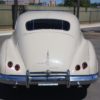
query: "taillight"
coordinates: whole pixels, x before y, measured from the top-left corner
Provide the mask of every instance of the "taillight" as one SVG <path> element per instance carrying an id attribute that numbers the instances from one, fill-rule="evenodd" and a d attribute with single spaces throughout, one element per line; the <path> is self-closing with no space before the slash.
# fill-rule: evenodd
<path id="1" fill-rule="evenodd" d="M 7 64 L 10 69 L 13 65 L 13 62 L 11 61 L 9 61 L 8 64 Z"/>
<path id="2" fill-rule="evenodd" d="M 80 65 L 76 65 L 75 70 L 78 71 L 81 69 Z"/>
<path id="3" fill-rule="evenodd" d="M 18 71 L 20 70 L 20 65 L 16 64 L 15 66 L 15 70 Z"/>
<path id="4" fill-rule="evenodd" d="M 85 62 L 83 62 L 82 65 L 83 69 L 86 69 L 88 66 L 89 65 Z"/>

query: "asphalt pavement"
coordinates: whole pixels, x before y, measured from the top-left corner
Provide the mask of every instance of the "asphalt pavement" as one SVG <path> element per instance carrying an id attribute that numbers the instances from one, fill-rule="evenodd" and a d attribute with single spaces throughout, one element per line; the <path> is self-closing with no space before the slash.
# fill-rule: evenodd
<path id="1" fill-rule="evenodd" d="M 82 88 L 77 88 L 79 89 L 73 88 L 67 89 L 67 88 L 62 86 L 56 87 L 45 87 L 31 86 L 30 89 L 25 89 L 27 88 L 23 87 L 12 88 L 12 86 L 0 84 L 0 100 L 19 100 L 23 99 L 28 100 L 99 100 L 100 98 L 100 79 L 99 77 L 98 81 L 97 81 L 90 86 L 87 90 Z M 99 64 L 99 67 L 100 65 L 100 33 L 96 34 L 95 33 L 91 34 L 89 34 L 85 33 L 85 37 L 89 39 L 93 44 L 95 48 Z M 99 68 L 99 73 L 100 71 L 100 67 Z"/>

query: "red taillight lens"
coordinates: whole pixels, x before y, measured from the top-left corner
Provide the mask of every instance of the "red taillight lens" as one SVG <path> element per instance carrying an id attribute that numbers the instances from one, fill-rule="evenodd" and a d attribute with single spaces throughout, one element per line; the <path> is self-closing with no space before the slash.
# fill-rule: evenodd
<path id="1" fill-rule="evenodd" d="M 82 65 L 83 69 L 86 69 L 88 66 L 89 65 L 85 62 L 83 62 Z"/>
<path id="2" fill-rule="evenodd" d="M 79 66 L 81 65 L 76 65 L 75 70 L 78 71 L 79 71 L 81 67 Z"/>
<path id="3" fill-rule="evenodd" d="M 10 69 L 13 65 L 13 62 L 11 61 L 8 62 L 8 66 Z"/>
<path id="4" fill-rule="evenodd" d="M 15 70 L 18 71 L 20 70 L 20 65 L 16 64 L 15 66 Z"/>

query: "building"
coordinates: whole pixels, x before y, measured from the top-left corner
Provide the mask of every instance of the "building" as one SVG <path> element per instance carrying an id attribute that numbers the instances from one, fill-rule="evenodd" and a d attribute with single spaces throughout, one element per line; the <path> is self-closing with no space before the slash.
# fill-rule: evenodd
<path id="1" fill-rule="evenodd" d="M 55 7 L 56 5 L 56 0 L 50 0 L 49 2 L 49 6 Z"/>
<path id="2" fill-rule="evenodd" d="M 30 0 L 16 0 L 18 1 L 18 5 L 26 5 L 30 3 Z M 5 4 L 9 5 L 13 5 L 14 4 L 14 0 L 5 0 Z M 31 0 L 31 1 L 32 1 L 33 0 Z"/>
<path id="3" fill-rule="evenodd" d="M 41 0 L 30 0 L 35 4 L 39 4 Z"/>
<path id="4" fill-rule="evenodd" d="M 17 0 L 19 5 L 27 5 L 31 3 L 38 4 L 42 1 L 40 0 Z M 5 0 L 5 3 L 8 5 L 13 5 L 14 4 L 14 0 Z"/>
<path id="5" fill-rule="evenodd" d="M 44 6 L 49 6 L 47 5 L 54 7 L 56 6 L 56 0 L 18 0 L 18 4 L 20 5 L 24 5 L 33 4 L 33 3 L 37 5 L 38 4 L 40 4 Z M 5 0 L 6 4 L 9 5 L 13 5 L 14 4 L 14 0 Z"/>

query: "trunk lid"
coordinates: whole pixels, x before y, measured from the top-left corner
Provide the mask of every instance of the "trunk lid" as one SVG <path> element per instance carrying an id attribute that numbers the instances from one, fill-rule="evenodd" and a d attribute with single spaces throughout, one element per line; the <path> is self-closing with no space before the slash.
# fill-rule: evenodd
<path id="1" fill-rule="evenodd" d="M 21 54 L 27 70 L 29 70 L 31 72 L 43 72 L 48 70 L 57 72 L 58 71 L 68 71 L 66 70 L 70 69 L 70 65 L 72 61 L 76 48 L 75 43 L 75 41 L 72 35 L 67 33 L 63 31 L 57 31 L 47 30 L 49 31 L 43 30 L 39 31 L 39 30 L 37 31 L 32 32 L 34 33 L 25 34 L 19 41 L 19 46 Z"/>

